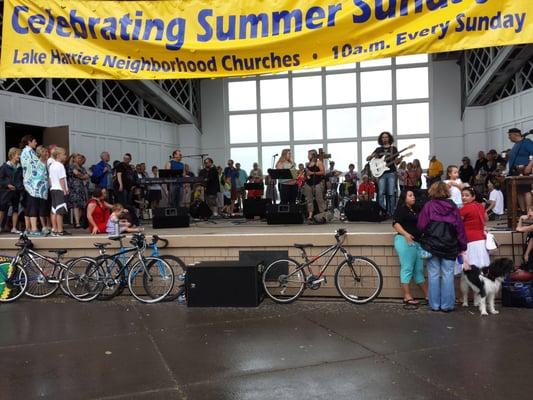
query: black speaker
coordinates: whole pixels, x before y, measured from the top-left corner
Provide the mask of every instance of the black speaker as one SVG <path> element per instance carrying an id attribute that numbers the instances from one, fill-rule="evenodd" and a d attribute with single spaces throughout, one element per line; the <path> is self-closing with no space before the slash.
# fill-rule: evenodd
<path id="1" fill-rule="evenodd" d="M 180 207 L 178 208 L 157 208 L 153 210 L 153 216 L 152 223 L 153 229 L 173 228 L 186 227 L 190 227 L 190 220 L 187 208 Z"/>
<path id="2" fill-rule="evenodd" d="M 387 216 L 385 210 L 381 208 L 377 202 L 371 201 L 349 201 L 345 206 L 344 211 L 346 218 L 350 221 L 358 221 L 375 222 L 379 222 L 385 220 Z"/>
<path id="3" fill-rule="evenodd" d="M 191 204 L 190 209 L 190 213 L 191 217 L 198 219 L 208 219 L 212 216 L 212 212 L 206 202 L 198 200 L 196 200 Z"/>
<path id="4" fill-rule="evenodd" d="M 236 261 L 220 261 L 202 262 L 188 267 L 185 281 L 187 304 L 188 307 L 257 307 L 260 303 L 262 299 L 262 289 L 261 279 L 262 267 L 260 271 L 258 265 L 248 262 Z"/>
<path id="5" fill-rule="evenodd" d="M 243 216 L 247 219 L 252 219 L 257 216 L 261 218 L 266 218 L 266 210 L 267 204 L 270 204 L 271 200 L 269 199 L 256 199 L 252 198 L 250 199 L 244 199 L 243 204 Z"/>
<path id="6" fill-rule="evenodd" d="M 303 205 L 296 205 L 268 204 L 266 208 L 266 218 L 268 224 L 303 224 L 304 220 L 305 206 Z"/>

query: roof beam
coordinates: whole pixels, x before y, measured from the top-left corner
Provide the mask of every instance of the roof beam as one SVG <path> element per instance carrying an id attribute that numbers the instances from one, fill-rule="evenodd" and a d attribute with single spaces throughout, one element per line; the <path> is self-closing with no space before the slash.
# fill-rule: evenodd
<path id="1" fill-rule="evenodd" d="M 133 91 L 143 99 L 164 113 L 177 123 L 188 123 L 198 126 L 198 121 L 190 111 L 171 96 L 162 88 L 154 82 L 149 80 L 124 80 L 120 82 Z"/>

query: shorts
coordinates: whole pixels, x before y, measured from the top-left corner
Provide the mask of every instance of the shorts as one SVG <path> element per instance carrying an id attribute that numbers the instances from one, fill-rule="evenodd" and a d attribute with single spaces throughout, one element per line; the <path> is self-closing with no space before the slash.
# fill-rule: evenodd
<path id="1" fill-rule="evenodd" d="M 12 212 L 19 213 L 20 193 L 16 191 L 6 191 L 1 198 L 0 207 L 0 211 L 6 213 L 8 212 L 10 207 L 12 207 Z"/>
<path id="2" fill-rule="evenodd" d="M 223 204 L 226 206 L 231 205 L 232 203 L 232 199 L 228 198 L 229 197 L 224 196 Z"/>
<path id="3" fill-rule="evenodd" d="M 231 200 L 235 201 L 236 200 L 238 199 L 238 195 L 239 193 L 238 189 L 232 187 L 231 192 Z"/>
<path id="4" fill-rule="evenodd" d="M 50 212 L 50 208 L 46 199 L 38 198 L 28 195 L 26 205 L 25 212 L 25 216 L 32 217 L 45 217 L 49 216 Z"/>
<path id="5" fill-rule="evenodd" d="M 63 190 L 51 190 L 50 192 L 51 206 L 51 210 L 52 214 L 59 215 L 64 215 L 68 213 L 68 210 L 65 195 Z"/>

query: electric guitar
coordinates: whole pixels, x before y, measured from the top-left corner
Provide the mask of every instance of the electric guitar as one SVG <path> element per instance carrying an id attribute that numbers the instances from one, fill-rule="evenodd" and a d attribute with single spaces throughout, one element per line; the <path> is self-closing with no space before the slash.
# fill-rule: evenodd
<path id="1" fill-rule="evenodd" d="M 395 162 L 395 160 L 399 155 L 407 150 L 414 148 L 417 144 L 413 144 L 398 152 L 388 156 L 384 155 L 381 157 L 376 157 L 369 161 L 369 167 L 373 177 L 378 178 L 382 176 L 386 172 L 390 170 L 390 166 Z M 412 153 L 409 153 L 401 157 L 406 157 L 412 155 Z"/>

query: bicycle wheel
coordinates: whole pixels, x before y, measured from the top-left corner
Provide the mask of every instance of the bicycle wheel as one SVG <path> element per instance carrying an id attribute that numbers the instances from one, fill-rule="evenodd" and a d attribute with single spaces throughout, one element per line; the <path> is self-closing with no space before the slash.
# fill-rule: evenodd
<path id="1" fill-rule="evenodd" d="M 24 294 L 28 284 L 27 274 L 23 267 L 19 264 L 13 265 L 9 262 L 0 263 L 0 302 L 13 302 Z"/>
<path id="2" fill-rule="evenodd" d="M 176 300 L 179 296 L 183 295 L 185 291 L 185 283 L 186 265 L 179 257 L 171 255 L 161 255 L 159 257 L 169 264 L 173 270 L 174 276 L 174 284 L 169 294 L 165 297 L 164 301 L 172 301 Z"/>
<path id="3" fill-rule="evenodd" d="M 24 294 L 32 298 L 45 298 L 51 296 L 59 288 L 59 278 L 53 276 L 54 273 L 57 267 L 52 263 L 44 259 L 37 258 L 33 259 L 28 259 L 25 264 L 25 268 L 28 279 L 28 285 Z M 54 279 L 54 282 L 49 281 Z"/>
<path id="4" fill-rule="evenodd" d="M 289 303 L 294 301 L 301 295 L 305 288 L 306 282 L 306 277 L 304 272 L 299 263 L 291 259 L 281 259 L 275 261 L 268 266 L 265 270 L 262 277 L 262 283 L 266 294 L 274 301 L 280 303 Z"/>
<path id="5" fill-rule="evenodd" d="M 164 299 L 172 289 L 174 282 L 174 274 L 172 269 L 167 262 L 159 258 L 153 257 L 146 257 L 144 260 L 146 269 L 140 261 L 135 264 L 130 270 L 128 277 L 128 283 L 129 289 L 133 296 L 138 300 L 145 303 L 155 303 Z"/>
<path id="6" fill-rule="evenodd" d="M 95 299 L 101 293 L 104 286 L 103 278 L 104 274 L 101 270 L 96 260 L 87 257 L 83 257 L 69 261 L 68 268 L 65 273 L 65 278 L 66 286 L 70 296 L 81 302 L 87 302 Z"/>
<path id="7" fill-rule="evenodd" d="M 369 302 L 376 298 L 381 292 L 383 284 L 383 279 L 381 271 L 375 262 L 365 257 L 353 256 L 351 262 L 343 261 L 338 267 L 335 274 L 335 284 L 338 291 L 343 298 L 352 303 L 359 304 L 364 304 Z"/>
<path id="8" fill-rule="evenodd" d="M 98 297 L 99 300 L 109 300 L 122 293 L 127 283 L 125 270 L 122 263 L 119 258 L 111 255 L 106 255 L 95 258 L 101 272 L 103 281 L 103 288 Z"/>

